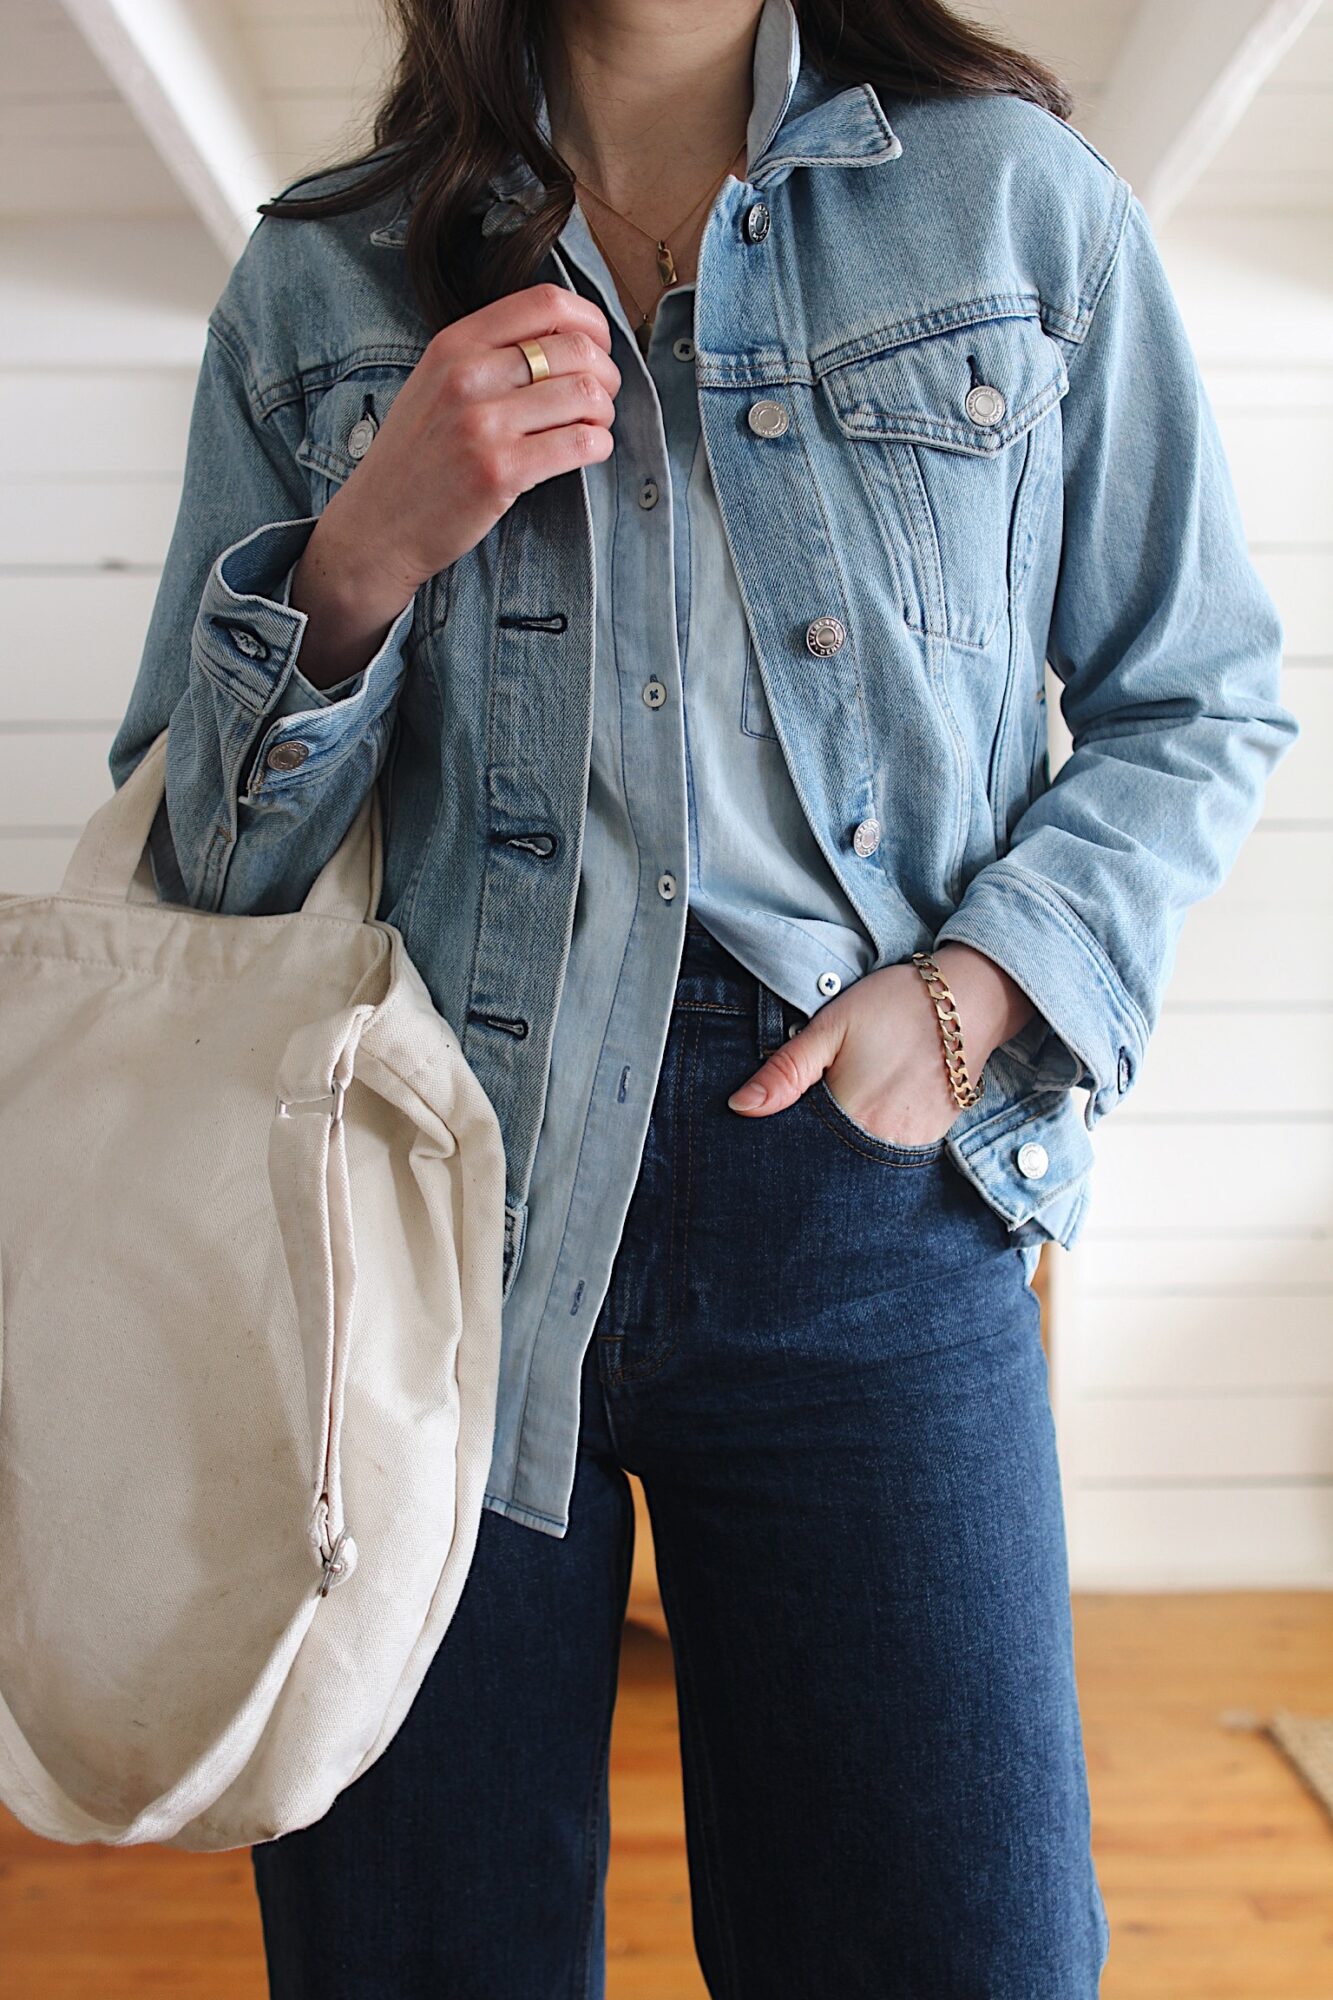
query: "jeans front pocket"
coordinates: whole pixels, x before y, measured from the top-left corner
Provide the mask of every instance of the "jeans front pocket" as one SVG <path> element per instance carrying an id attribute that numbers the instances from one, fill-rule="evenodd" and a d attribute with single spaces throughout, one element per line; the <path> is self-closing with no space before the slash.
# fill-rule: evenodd
<path id="1" fill-rule="evenodd" d="M 857 1122 L 835 1096 L 823 1074 L 799 1099 L 841 1144 L 853 1151 L 888 1165 L 911 1167 L 929 1166 L 943 1158 L 946 1144 L 945 1137 L 919 1145 L 894 1142 L 873 1133 Z"/>

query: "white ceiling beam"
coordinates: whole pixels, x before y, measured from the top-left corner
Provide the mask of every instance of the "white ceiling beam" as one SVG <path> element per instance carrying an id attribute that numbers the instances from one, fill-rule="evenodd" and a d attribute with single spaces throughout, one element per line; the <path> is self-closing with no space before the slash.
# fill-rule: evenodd
<path id="1" fill-rule="evenodd" d="M 1321 0 L 1140 0 L 1094 117 L 1089 117 L 1088 135 L 1131 184 L 1157 225 L 1180 204 L 1197 178 L 1225 144 L 1265 80 L 1320 7 Z"/>
<path id="2" fill-rule="evenodd" d="M 224 253 L 236 257 L 256 224 L 256 203 L 270 198 L 281 184 L 258 94 L 229 35 L 224 10 L 213 0 L 63 0 L 63 4 L 137 119 L 144 132 Z"/>

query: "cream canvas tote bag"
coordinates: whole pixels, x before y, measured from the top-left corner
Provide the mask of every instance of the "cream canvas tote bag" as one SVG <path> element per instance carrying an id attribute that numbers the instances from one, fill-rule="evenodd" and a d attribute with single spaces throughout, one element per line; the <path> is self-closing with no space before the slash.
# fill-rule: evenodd
<path id="1" fill-rule="evenodd" d="M 89 820 L 57 894 L 0 898 L 0 1799 L 28 1828 L 55 1840 L 224 1850 L 309 1825 L 384 1751 L 407 1712 L 454 1613 L 474 1551 L 493 1440 L 501 1326 L 505 1161 L 498 1116 L 392 926 L 376 921 L 383 858 L 376 788 L 296 914 L 224 916 L 157 902 L 145 846 L 164 788 L 166 731 L 126 782 Z"/>

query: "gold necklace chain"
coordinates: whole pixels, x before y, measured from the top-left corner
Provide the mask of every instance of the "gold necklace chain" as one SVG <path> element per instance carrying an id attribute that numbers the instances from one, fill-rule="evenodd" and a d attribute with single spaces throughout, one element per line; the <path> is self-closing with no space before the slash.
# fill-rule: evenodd
<path id="1" fill-rule="evenodd" d="M 677 233 L 718 190 L 745 148 L 743 143 L 723 171 L 683 218 L 671 230 L 659 235 L 645 229 L 629 216 L 616 208 L 577 174 L 573 176 L 576 185 L 625 223 L 654 243 L 659 273 L 663 281 L 653 310 L 664 294 L 677 280 L 677 270 L 668 239 Z M 635 332 L 650 325 L 647 313 L 589 219 L 589 230 L 611 269 L 624 287 L 640 316 Z"/>

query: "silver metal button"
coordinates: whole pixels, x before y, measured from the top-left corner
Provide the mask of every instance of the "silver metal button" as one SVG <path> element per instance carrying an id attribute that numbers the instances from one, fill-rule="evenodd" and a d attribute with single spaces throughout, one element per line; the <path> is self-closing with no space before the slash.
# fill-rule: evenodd
<path id="1" fill-rule="evenodd" d="M 999 423 L 1005 414 L 1007 406 L 1003 394 L 993 386 L 986 384 L 976 384 L 969 391 L 965 399 L 965 408 L 970 419 L 979 426 L 989 427 Z"/>
<path id="2" fill-rule="evenodd" d="M 665 684 L 654 678 L 646 683 L 643 690 L 643 700 L 652 709 L 658 709 L 664 704 L 667 698 L 667 690 Z"/>
<path id="3" fill-rule="evenodd" d="M 641 508 L 646 510 L 654 507 L 657 503 L 659 496 L 659 490 L 657 482 L 652 477 L 646 477 L 641 483 L 638 496 L 638 501 Z"/>
<path id="4" fill-rule="evenodd" d="M 1043 1178 L 1049 1167 L 1049 1158 L 1046 1149 L 1038 1142 L 1027 1142 L 1018 1149 L 1016 1158 L 1019 1171 L 1025 1178 L 1038 1179 Z"/>
<path id="5" fill-rule="evenodd" d="M 786 1038 L 790 1039 L 800 1032 L 803 1024 L 798 1021 L 794 1021 L 788 1026 Z"/>
<path id="6" fill-rule="evenodd" d="M 789 413 L 784 406 L 772 400 L 762 399 L 750 406 L 747 416 L 749 427 L 756 435 L 767 438 L 781 435 L 788 429 L 790 421 Z"/>
<path id="7" fill-rule="evenodd" d="M 300 767 L 307 759 L 310 753 L 309 744 L 299 741 L 285 741 L 275 745 L 268 751 L 265 761 L 270 768 L 281 771 L 289 771 Z"/>
<path id="8" fill-rule="evenodd" d="M 664 901 L 670 901 L 675 899 L 677 892 L 677 885 L 675 875 L 667 871 L 659 875 L 657 883 L 658 892 Z"/>
<path id="9" fill-rule="evenodd" d="M 756 201 L 746 211 L 743 227 L 746 240 L 751 243 L 763 242 L 769 231 L 771 218 L 767 205 L 761 201 Z"/>
<path id="10" fill-rule="evenodd" d="M 867 857 L 873 854 L 879 846 L 881 837 L 881 826 L 876 818 L 870 817 L 857 824 L 853 837 L 853 847 L 858 856 Z"/>
<path id="11" fill-rule="evenodd" d="M 688 337 L 682 336 L 673 342 L 672 352 L 676 359 L 683 361 L 689 361 L 693 359 L 695 354 L 695 347 L 693 341 Z"/>
<path id="12" fill-rule="evenodd" d="M 816 982 L 819 992 L 826 997 L 832 997 L 840 990 L 842 982 L 840 976 L 834 971 L 824 971 L 818 978 Z"/>
<path id="13" fill-rule="evenodd" d="M 238 651 L 248 658 L 262 660 L 268 658 L 268 647 L 257 637 L 244 627 L 230 627 L 232 640 Z"/>
<path id="14" fill-rule="evenodd" d="M 834 616 L 826 615 L 813 620 L 806 630 L 806 643 L 809 651 L 818 657 L 829 657 L 842 648 L 846 638 L 846 631 L 841 621 Z"/>
<path id="15" fill-rule="evenodd" d="M 356 460 L 363 458 L 373 441 L 378 427 L 370 417 L 362 417 L 352 426 L 347 439 L 347 449 L 349 456 Z"/>
<path id="16" fill-rule="evenodd" d="M 1129 1089 L 1132 1075 L 1130 1061 L 1127 1051 L 1122 1050 L 1119 1055 L 1117 1077 L 1119 1091 L 1123 1093 Z"/>

